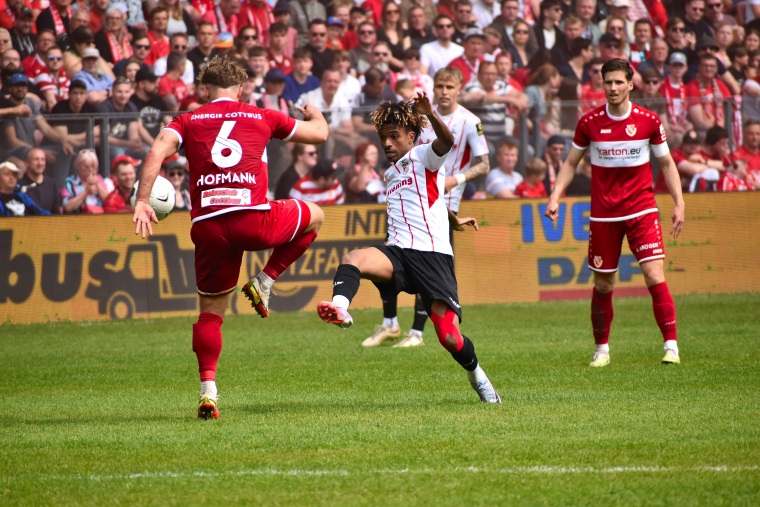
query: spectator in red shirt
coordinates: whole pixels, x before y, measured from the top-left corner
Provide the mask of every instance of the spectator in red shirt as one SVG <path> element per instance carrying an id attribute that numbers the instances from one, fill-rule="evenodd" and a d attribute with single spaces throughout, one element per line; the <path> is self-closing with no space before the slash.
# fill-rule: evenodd
<path id="1" fill-rule="evenodd" d="M 588 83 L 582 85 L 582 89 L 580 99 L 582 114 L 586 113 L 597 107 L 606 103 L 606 94 L 604 90 L 603 77 L 601 72 L 604 61 L 600 58 L 593 58 L 589 64 L 589 73 L 590 79 Z"/>
<path id="2" fill-rule="evenodd" d="M 459 69 L 463 75 L 462 85 L 464 86 L 472 80 L 477 78 L 477 73 L 480 63 L 484 60 L 483 51 L 484 53 L 485 36 L 482 30 L 478 28 L 469 28 L 464 36 L 463 43 L 464 51 L 462 55 L 451 61 L 447 66 Z"/>
<path id="3" fill-rule="evenodd" d="M 274 8 L 265 0 L 250 0 L 243 4 L 240 10 L 239 16 L 240 28 L 248 26 L 252 26 L 256 29 L 259 36 L 259 40 L 264 41 L 267 39 L 269 31 L 271 25 L 275 23 Z"/>
<path id="4" fill-rule="evenodd" d="M 706 130 L 714 126 L 725 127 L 727 122 L 724 116 L 725 102 L 731 98 L 731 92 L 721 78 L 717 77 L 718 65 L 716 56 L 709 54 L 705 54 L 700 58 L 697 77 L 686 84 L 685 93 L 688 106 L 687 110 L 689 119 L 697 130 Z"/>
<path id="5" fill-rule="evenodd" d="M 342 185 L 338 176 L 338 165 L 328 160 L 320 160 L 313 168 L 310 173 L 296 181 L 289 194 L 290 198 L 299 199 L 306 201 L 312 202 L 321 206 L 337 204 L 344 204 L 345 197 Z"/>
<path id="6" fill-rule="evenodd" d="M 546 189 L 543 182 L 545 178 L 547 170 L 547 166 L 545 162 L 538 158 L 532 158 L 527 160 L 524 167 L 525 175 L 525 179 L 516 186 L 514 193 L 515 197 L 530 198 L 536 198 L 547 197 Z"/>
<path id="7" fill-rule="evenodd" d="M 199 21 L 210 21 L 216 29 L 217 33 L 222 32 L 228 32 L 237 37 L 241 25 L 239 15 L 241 11 L 241 5 L 240 0 L 220 0 L 218 4 L 213 10 L 209 10 L 201 17 Z"/>
<path id="8" fill-rule="evenodd" d="M 126 155 L 122 155 L 115 158 L 112 162 L 111 173 L 116 185 L 113 191 L 108 194 L 104 201 L 104 213 L 125 213 L 134 211 L 130 202 L 130 196 L 136 180 L 136 167 L 141 162 Z"/>
<path id="9" fill-rule="evenodd" d="M 188 94 L 188 89 L 182 77 L 185 71 L 187 60 L 186 55 L 180 52 L 172 51 L 167 58 L 167 69 L 165 74 L 159 80 L 159 94 L 171 111 L 179 111 L 179 105 Z"/>
<path id="10" fill-rule="evenodd" d="M 47 65 L 46 54 L 49 48 L 56 44 L 56 37 L 52 30 L 45 29 L 38 34 L 35 44 L 35 54 L 24 59 L 21 64 L 26 74 L 33 83 L 38 75 L 47 71 Z"/>
<path id="11" fill-rule="evenodd" d="M 45 102 L 47 112 L 51 112 L 54 106 L 60 101 L 68 98 L 70 81 L 63 67 L 63 53 L 60 47 L 55 45 L 49 48 L 46 55 L 47 68 L 45 72 L 39 74 L 34 80 L 37 89 Z"/>
<path id="12" fill-rule="evenodd" d="M 734 160 L 740 163 L 746 164 L 746 181 L 749 188 L 756 190 L 760 190 L 760 121 L 756 120 L 749 120 L 744 123 L 743 130 L 743 144 L 734 154 Z"/>
<path id="13" fill-rule="evenodd" d="M 268 64 L 270 69 L 276 68 L 280 70 L 285 74 L 292 72 L 294 63 L 292 58 L 285 53 L 284 49 L 290 27 L 280 22 L 271 25 L 269 33 L 269 47 L 267 57 Z"/>
<path id="14" fill-rule="evenodd" d="M 148 33 L 148 37 L 151 43 L 150 51 L 148 55 L 144 60 L 147 65 L 151 66 L 159 59 L 168 55 L 170 51 L 170 44 L 169 39 L 166 33 L 169 17 L 169 12 L 165 7 L 157 6 L 151 10 L 149 17 L 150 29 Z"/>

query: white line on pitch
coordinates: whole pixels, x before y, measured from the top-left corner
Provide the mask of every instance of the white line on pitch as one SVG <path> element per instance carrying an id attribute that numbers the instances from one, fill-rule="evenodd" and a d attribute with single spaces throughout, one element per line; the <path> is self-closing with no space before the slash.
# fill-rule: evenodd
<path id="1" fill-rule="evenodd" d="M 217 471 L 175 472 L 167 471 L 96 475 L 88 474 L 40 476 L 39 479 L 99 481 L 174 478 L 180 479 L 189 478 L 213 478 L 243 476 L 342 476 L 426 474 L 435 474 L 443 472 L 453 472 L 483 474 L 531 474 L 542 475 L 644 473 L 651 474 L 697 472 L 728 473 L 751 472 L 760 471 L 759 465 L 738 466 L 725 465 L 685 467 L 651 466 L 626 466 L 604 467 L 574 466 L 546 466 L 534 466 L 497 468 L 469 467 L 458 467 L 445 470 L 426 468 L 377 469 L 352 471 L 346 470 L 313 470 L 295 469 L 283 470 L 270 468 Z"/>

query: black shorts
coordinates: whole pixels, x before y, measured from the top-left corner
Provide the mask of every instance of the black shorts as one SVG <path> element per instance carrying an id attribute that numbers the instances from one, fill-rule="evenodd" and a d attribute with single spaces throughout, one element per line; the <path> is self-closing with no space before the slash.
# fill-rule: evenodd
<path id="1" fill-rule="evenodd" d="M 453 256 L 435 252 L 420 251 L 392 246 L 380 245 L 375 247 L 388 257 L 393 266 L 393 281 L 385 284 L 375 283 L 382 294 L 386 290 L 391 289 L 396 294 L 403 291 L 412 294 L 419 294 L 422 299 L 426 311 L 430 316 L 433 300 L 442 300 L 458 315 L 460 323 L 462 319 L 462 313 L 458 298 L 457 282 L 454 274 Z"/>

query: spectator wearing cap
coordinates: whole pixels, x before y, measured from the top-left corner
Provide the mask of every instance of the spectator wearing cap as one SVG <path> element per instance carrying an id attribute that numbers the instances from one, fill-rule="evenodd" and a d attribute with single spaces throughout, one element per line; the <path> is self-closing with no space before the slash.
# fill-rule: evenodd
<path id="1" fill-rule="evenodd" d="M 264 77 L 264 93 L 255 101 L 255 105 L 263 109 L 267 109 L 279 111 L 288 114 L 288 108 L 287 103 L 282 96 L 285 86 L 286 76 L 280 69 L 271 68 Z"/>
<path id="2" fill-rule="evenodd" d="M 143 141 L 140 135 L 139 120 L 135 104 L 129 101 L 132 93 L 131 83 L 124 78 L 120 78 L 114 83 L 112 96 L 101 103 L 98 107 L 99 112 L 108 114 L 107 130 L 109 149 L 109 159 L 113 160 L 117 156 L 128 154 L 134 158 L 142 159 L 147 151 L 143 145 Z"/>
<path id="3" fill-rule="evenodd" d="M 27 76 L 22 73 L 17 73 L 12 76 L 8 96 L 0 98 L 0 110 L 25 105 L 31 113 L 24 116 L 6 116 L 5 121 L 1 124 L 0 147 L 4 157 L 15 156 L 22 160 L 26 158 L 28 150 L 37 145 L 37 138 L 38 134 L 59 145 L 61 150 L 68 154 L 73 154 L 73 147 L 67 138 L 49 124 L 41 113 L 41 106 L 39 101 L 28 96 L 28 91 L 32 84 Z M 54 159 L 51 153 L 48 157 L 52 163 Z"/>
<path id="4" fill-rule="evenodd" d="M 744 122 L 743 128 L 742 145 L 735 151 L 734 158 L 737 161 L 743 161 L 746 166 L 746 181 L 749 188 L 756 190 L 760 190 L 760 120 L 752 119 Z"/>
<path id="5" fill-rule="evenodd" d="M 215 45 L 215 49 L 220 56 L 224 56 L 230 54 L 234 49 L 234 36 L 229 32 L 222 32 L 218 34 Z"/>
<path id="6" fill-rule="evenodd" d="M 329 136 L 324 148 L 323 157 L 332 160 L 338 156 L 353 153 L 356 147 L 357 141 L 351 118 L 352 108 L 347 98 L 337 93 L 341 82 L 340 71 L 329 69 L 323 72 L 320 82 L 320 87 L 304 94 L 296 101 L 296 106 L 302 108 L 309 104 L 315 107 L 323 113 L 328 124 Z"/>
<path id="7" fill-rule="evenodd" d="M 113 66 L 120 61 L 129 58 L 133 55 L 133 49 L 128 37 L 128 33 L 125 23 L 125 13 L 126 7 L 122 4 L 109 7 L 105 12 L 104 20 L 105 21 L 101 30 L 95 32 L 94 42 L 101 55 L 104 60 Z"/>
<path id="8" fill-rule="evenodd" d="M 28 151 L 25 163 L 26 169 L 24 174 L 19 183 L 20 190 L 27 195 L 38 205 L 43 209 L 53 214 L 60 214 L 62 211 L 59 187 L 54 178 L 45 175 L 46 163 L 46 154 L 41 148 L 33 148 Z"/>
<path id="9" fill-rule="evenodd" d="M 136 167 L 141 162 L 126 155 L 122 155 L 113 160 L 111 166 L 111 176 L 115 181 L 115 188 L 107 196 L 103 202 L 104 213 L 126 213 L 135 211 L 131 206 L 130 195 L 136 180 Z"/>
<path id="10" fill-rule="evenodd" d="M 56 38 L 54 32 L 50 30 L 45 30 L 37 34 L 37 39 L 35 45 L 35 54 L 22 60 L 21 64 L 26 75 L 33 81 L 38 75 L 47 71 L 47 67 L 46 54 L 49 48 L 56 45 Z"/>
<path id="11" fill-rule="evenodd" d="M 286 75 L 286 82 L 283 96 L 290 105 L 295 103 L 301 95 L 314 89 L 319 88 L 320 84 L 319 79 L 312 72 L 313 63 L 311 53 L 307 48 L 298 48 L 294 54 L 294 68 L 292 73 Z"/>
<path id="12" fill-rule="evenodd" d="M 539 47 L 551 51 L 556 44 L 562 47 L 567 45 L 564 34 L 559 28 L 560 22 L 562 18 L 562 0 L 544 0 L 540 5 L 540 14 L 539 18 L 533 27 Z"/>
<path id="13" fill-rule="evenodd" d="M 71 0 L 51 0 L 48 7 L 42 10 L 37 17 L 36 22 L 36 30 L 38 34 L 44 30 L 52 30 L 56 37 L 62 37 L 58 45 L 68 46 L 68 35 L 70 32 L 70 21 L 73 15 L 73 10 L 71 6 Z"/>
<path id="14" fill-rule="evenodd" d="M 673 141 L 680 142 L 686 132 L 693 129 L 693 126 L 687 118 L 686 84 L 682 81 L 687 68 L 687 58 L 682 52 L 675 52 L 670 55 L 668 62 L 668 73 L 664 80 L 660 90 L 666 100 L 668 125 L 670 126 L 672 135 L 669 140 L 672 144 Z"/>
<path id="15" fill-rule="evenodd" d="M 736 80 L 723 63 L 716 55 L 719 48 L 712 37 L 705 35 L 698 40 L 696 47 L 696 53 L 697 57 L 689 60 L 689 68 L 684 78 L 685 82 L 690 83 L 699 72 L 699 66 L 701 63 L 701 57 L 709 55 L 715 57 L 715 61 L 717 65 L 717 70 L 716 74 L 727 87 L 732 94 L 740 94 L 741 90 Z"/>
<path id="16" fill-rule="evenodd" d="M 64 213 L 75 213 L 104 214 L 103 201 L 115 188 L 112 178 L 103 178 L 98 171 L 98 159 L 94 150 L 82 150 L 77 155 L 74 162 L 74 174 L 66 179 L 65 184 L 61 191 Z"/>
<path id="17" fill-rule="evenodd" d="M 714 55 L 706 54 L 701 57 L 696 78 L 686 84 L 685 90 L 688 118 L 697 130 L 706 130 L 714 126 L 726 126 L 727 122 L 724 111 L 726 102 L 731 99 L 731 92 L 721 78 L 717 76 L 718 68 L 718 61 Z"/>
<path id="18" fill-rule="evenodd" d="M 13 163 L 9 161 L 0 163 L 0 217 L 34 216 L 35 215 L 48 215 L 51 213 L 41 208 L 31 197 L 17 189 L 18 180 L 21 175 L 20 169 Z"/>
<path id="19" fill-rule="evenodd" d="M 609 8 L 609 16 L 599 22 L 599 28 L 604 33 L 610 31 L 608 27 L 609 23 L 613 18 L 622 21 L 622 30 L 618 31 L 613 31 L 618 37 L 627 41 L 633 41 L 635 37 L 633 24 L 630 20 L 631 0 L 609 0 L 608 4 Z"/>
<path id="20" fill-rule="evenodd" d="M 71 142 L 75 150 L 80 150 L 88 147 L 88 135 L 92 134 L 93 141 L 97 143 L 100 133 L 100 122 L 95 122 L 91 131 L 89 122 L 84 119 L 78 120 L 71 117 L 81 115 L 83 119 L 88 115 L 97 114 L 97 107 L 87 102 L 87 84 L 80 80 L 73 80 L 70 85 L 68 99 L 60 101 L 53 107 L 51 116 L 49 116 L 51 125 Z M 56 166 L 56 181 L 59 186 L 64 186 L 65 178 L 69 175 L 70 163 L 70 158 L 58 160 Z M 57 115 L 66 115 L 66 119 L 60 120 L 55 119 Z"/>
<path id="21" fill-rule="evenodd" d="M 72 77 L 78 72 L 82 70 L 82 64 L 81 60 L 83 51 L 88 48 L 94 48 L 94 33 L 86 26 L 82 26 L 75 29 L 71 35 L 71 45 L 64 53 L 64 67 L 68 76 Z M 107 63 L 103 60 L 103 66 Z M 108 71 L 110 72 L 110 67 Z"/>
<path id="22" fill-rule="evenodd" d="M 46 106 L 46 109 L 49 113 L 59 101 L 64 100 L 68 97 L 70 81 L 63 67 L 63 53 L 60 47 L 54 45 L 49 48 L 45 58 L 47 65 L 46 72 L 38 74 L 33 81 Z"/>
<path id="23" fill-rule="evenodd" d="M 176 154 L 162 165 L 162 175 L 171 182 L 175 190 L 175 205 L 172 211 L 190 211 L 191 207 L 191 197 L 189 191 L 189 187 L 186 181 L 187 177 L 187 169 L 186 164 L 181 161 L 179 156 Z"/>
<path id="24" fill-rule="evenodd" d="M 149 23 L 150 29 L 148 33 L 148 37 L 151 43 L 151 47 L 148 55 L 145 60 L 146 65 L 152 66 L 159 58 L 167 56 L 171 50 L 168 37 L 166 32 L 168 25 L 169 14 L 167 8 L 159 5 L 151 10 L 149 16 Z"/>
<path id="25" fill-rule="evenodd" d="M 463 54 L 449 62 L 447 66 L 460 70 L 463 76 L 462 85 L 464 86 L 472 80 L 477 78 L 479 64 L 485 60 L 483 54 L 484 50 L 485 36 L 482 30 L 476 27 L 472 27 L 467 30 L 463 40 Z"/>
<path id="26" fill-rule="evenodd" d="M 464 50 L 462 46 L 453 42 L 452 38 L 454 31 L 454 26 L 452 18 L 446 15 L 438 15 L 435 19 L 433 25 L 436 35 L 436 40 L 432 42 L 424 44 L 420 47 L 420 51 L 422 67 L 429 75 L 434 76 L 439 69 L 445 67 L 449 62 L 463 54 Z"/>
<path id="27" fill-rule="evenodd" d="M 152 144 L 152 140 L 157 136 L 163 125 L 168 123 L 168 117 L 162 117 L 161 113 L 169 110 L 169 106 L 164 101 L 159 94 L 158 78 L 152 71 L 142 69 L 137 72 L 135 79 L 135 85 L 134 92 L 129 99 L 131 103 L 135 105 L 142 125 L 148 135 L 141 135 L 145 144 Z"/>
<path id="28" fill-rule="evenodd" d="M 327 47 L 335 51 L 345 49 L 343 42 L 343 34 L 345 30 L 342 21 L 338 18 L 334 16 L 330 16 L 327 20 Z"/>
<path id="29" fill-rule="evenodd" d="M 257 32 L 259 39 L 263 41 L 267 40 L 269 33 L 270 26 L 276 22 L 275 19 L 273 6 L 269 4 L 267 0 L 250 0 L 242 4 L 239 16 L 241 29 L 247 26 L 253 27 Z"/>
<path id="30" fill-rule="evenodd" d="M 217 37 L 213 23 L 207 21 L 198 23 L 196 34 L 197 45 L 187 53 L 188 60 L 193 63 L 194 74 L 194 78 L 197 79 L 203 65 L 208 63 L 212 58 L 218 54 L 215 46 Z"/>
<path id="31" fill-rule="evenodd" d="M 291 0 L 289 3 L 292 14 L 291 24 L 296 30 L 298 34 L 298 45 L 295 47 L 303 47 L 309 42 L 308 35 L 310 24 L 314 19 L 324 20 L 328 17 L 325 6 L 317 0 Z"/>
<path id="32" fill-rule="evenodd" d="M 344 204 L 345 200 L 344 191 L 340 180 L 338 176 L 339 171 L 336 163 L 328 159 L 322 159 L 311 169 L 310 173 L 296 181 L 289 193 L 290 198 L 312 202 L 320 206 Z"/>
<path id="33" fill-rule="evenodd" d="M 176 33 L 170 36 L 170 47 L 172 52 L 177 52 L 187 56 L 189 40 L 187 34 L 183 33 Z M 193 87 L 195 73 L 193 63 L 188 59 L 186 59 L 185 70 L 181 77 L 182 80 L 189 90 Z M 153 72 L 160 77 L 166 74 L 168 56 L 156 61 L 153 66 Z"/>
<path id="34" fill-rule="evenodd" d="M 425 2 L 424 5 L 414 5 L 408 9 L 407 20 L 407 33 L 410 38 L 411 47 L 418 49 L 424 44 L 429 42 L 433 42 L 436 38 L 434 33 L 428 22 L 429 19 L 433 19 L 436 15 L 434 11 L 427 18 L 426 11 L 427 5 L 432 7 L 432 3 Z M 402 1 L 402 11 L 404 4 Z"/>
<path id="35" fill-rule="evenodd" d="M 200 21 L 208 21 L 212 23 L 217 33 L 227 32 L 236 37 L 241 26 L 240 20 L 241 4 L 240 0 L 220 0 L 214 8 L 209 10 L 201 16 Z"/>
<path id="36" fill-rule="evenodd" d="M 12 47 L 20 53 L 22 60 L 34 54 L 35 50 L 36 35 L 33 33 L 34 29 L 34 12 L 22 2 L 17 2 L 16 5 L 22 8 L 15 15 L 15 23 L 12 23 L 10 27 L 6 27 L 10 32 L 10 42 Z M 0 13 L 0 20 L 4 16 L 14 15 L 14 11 L 9 12 L 7 10 Z M 4 51 L 0 51 L 0 56 L 3 52 Z"/>
<path id="37" fill-rule="evenodd" d="M 269 45 L 267 53 L 268 68 L 272 69 L 276 68 L 286 74 L 292 72 L 293 68 L 293 59 L 285 53 L 285 45 L 288 35 L 288 31 L 292 28 L 282 23 L 278 22 L 270 26 L 269 37 Z"/>
<path id="38" fill-rule="evenodd" d="M 282 49 L 284 55 L 292 59 L 294 50 L 298 47 L 299 39 L 298 31 L 291 25 L 291 19 L 292 17 L 291 8 L 288 0 L 278 0 L 274 8 L 275 23 L 282 24 L 288 27 Z M 270 25 L 270 39 L 272 27 Z M 271 38 L 269 44 L 271 48 Z"/>
<path id="39" fill-rule="evenodd" d="M 98 68 L 100 56 L 99 51 L 93 47 L 88 47 L 82 53 L 82 70 L 72 76 L 72 80 L 80 80 L 86 83 L 88 90 L 88 102 L 92 104 L 97 105 L 101 103 L 107 99 L 112 88 L 114 81 L 111 77 L 104 73 L 100 72 Z"/>

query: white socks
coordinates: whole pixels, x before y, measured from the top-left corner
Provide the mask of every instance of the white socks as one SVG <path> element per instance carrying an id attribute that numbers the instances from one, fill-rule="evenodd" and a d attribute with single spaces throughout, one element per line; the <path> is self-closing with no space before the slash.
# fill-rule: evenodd
<path id="1" fill-rule="evenodd" d="M 678 353 L 678 348 L 677 341 L 675 340 L 668 340 L 664 342 L 664 349 L 667 350 L 669 349 L 675 352 L 676 356 Z"/>
<path id="2" fill-rule="evenodd" d="M 412 329 L 411 329 L 408 334 L 410 336 L 415 336 L 421 338 L 422 338 L 422 332 L 418 330 Z"/>
<path id="3" fill-rule="evenodd" d="M 201 383 L 200 396 L 208 396 L 215 399 L 218 398 L 218 394 L 216 385 L 215 381 L 202 381 Z"/>
<path id="4" fill-rule="evenodd" d="M 596 347 L 595 352 L 604 354 L 609 355 L 609 345 L 607 342 L 606 344 L 602 344 L 596 345 Z"/>
<path id="5" fill-rule="evenodd" d="M 392 317 L 394 318 L 384 318 L 383 320 L 382 327 L 386 328 L 387 329 L 397 329 L 399 326 L 397 317 Z"/>
<path id="6" fill-rule="evenodd" d="M 347 310 L 350 304 L 349 300 L 344 296 L 338 295 L 334 295 L 336 296 L 333 296 L 332 302 L 335 306 L 344 310 Z"/>
<path id="7" fill-rule="evenodd" d="M 472 383 L 482 382 L 480 381 L 488 380 L 487 376 L 479 364 L 473 371 L 467 371 L 468 380 Z"/>
<path id="8" fill-rule="evenodd" d="M 273 286 L 274 282 L 271 278 L 262 271 L 256 276 L 259 281 L 261 289 L 266 292 L 270 292 L 272 286 Z"/>

